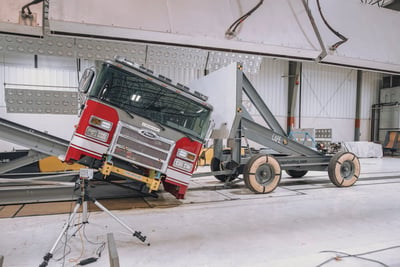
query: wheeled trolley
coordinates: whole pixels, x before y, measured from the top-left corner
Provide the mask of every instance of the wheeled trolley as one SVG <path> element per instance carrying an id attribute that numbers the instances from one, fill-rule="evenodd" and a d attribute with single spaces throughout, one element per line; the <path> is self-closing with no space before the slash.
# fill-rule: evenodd
<path id="1" fill-rule="evenodd" d="M 212 133 L 214 154 L 211 163 L 211 173 L 218 179 L 224 182 L 232 181 L 242 174 L 246 186 L 255 193 L 270 193 L 279 185 L 283 170 L 291 176 L 296 178 L 304 176 L 309 171 L 328 171 L 329 178 L 333 184 L 339 187 L 346 187 L 351 186 L 357 181 L 360 174 L 360 161 L 352 152 L 340 152 L 334 155 L 328 155 L 299 143 L 288 136 L 246 76 L 240 63 L 236 63 L 215 72 L 195 82 L 192 86 L 196 87 L 209 97 L 209 102 L 214 106 L 213 121 L 218 127 Z"/>

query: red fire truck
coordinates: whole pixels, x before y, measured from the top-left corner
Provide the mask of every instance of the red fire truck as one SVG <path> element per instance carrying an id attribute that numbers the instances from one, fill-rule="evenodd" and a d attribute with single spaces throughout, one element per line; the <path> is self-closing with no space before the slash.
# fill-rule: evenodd
<path id="1" fill-rule="evenodd" d="M 162 181 L 165 190 L 179 199 L 183 199 L 194 170 L 205 138 L 209 128 L 210 116 L 213 108 L 207 101 L 207 97 L 181 84 L 173 84 L 171 80 L 161 75 L 155 75 L 152 71 L 122 57 L 117 57 L 112 61 L 106 61 L 94 68 L 87 69 L 84 73 L 79 85 L 79 90 L 86 95 L 85 103 L 82 108 L 80 119 L 69 145 L 65 158 L 65 162 L 78 162 L 82 164 L 99 170 L 103 177 L 118 176 L 135 181 L 138 190 L 148 193 L 158 190 Z"/>

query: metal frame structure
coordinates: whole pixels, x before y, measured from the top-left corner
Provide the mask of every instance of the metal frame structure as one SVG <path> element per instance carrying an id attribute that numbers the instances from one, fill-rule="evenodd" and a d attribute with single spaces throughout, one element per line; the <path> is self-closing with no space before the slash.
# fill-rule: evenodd
<path id="1" fill-rule="evenodd" d="M 326 155 L 291 139 L 286 133 L 262 99 L 254 87 L 243 72 L 240 62 L 237 66 L 237 77 L 236 100 L 237 109 L 234 121 L 229 137 L 228 143 L 232 144 L 233 139 L 235 144 L 232 148 L 232 161 L 241 164 L 246 164 L 249 158 L 241 156 L 242 141 L 242 137 L 255 142 L 273 150 L 282 168 L 285 170 L 295 169 L 300 170 L 314 170 L 323 171 L 327 168 L 332 155 Z M 263 121 L 269 128 L 263 126 L 255 121 L 242 103 L 243 98 L 243 94 L 245 94 L 257 110 L 263 119 Z M 217 156 L 220 152 L 215 151 Z"/>
<path id="2" fill-rule="evenodd" d="M 254 87 L 245 75 L 241 64 L 237 62 L 236 71 L 236 113 L 228 139 L 228 151 L 223 146 L 223 139 L 214 139 L 214 157 L 211 163 L 212 174 L 222 181 L 232 181 L 242 173 L 247 186 L 256 193 L 267 193 L 273 191 L 280 181 L 282 169 L 293 177 L 302 177 L 309 171 L 328 171 L 329 177 L 333 183 L 339 187 L 353 185 L 358 179 L 360 171 L 360 165 L 358 159 L 353 153 L 343 152 L 336 155 L 328 155 L 306 146 L 293 140 L 287 135 Z M 268 128 L 255 121 L 242 103 L 245 94 L 257 110 Z M 250 147 L 243 145 L 243 140 L 251 140 L 265 147 L 265 151 L 253 151 Z M 270 183 L 275 183 L 272 187 L 267 188 Z M 263 156 L 267 157 L 261 160 L 257 160 Z"/>

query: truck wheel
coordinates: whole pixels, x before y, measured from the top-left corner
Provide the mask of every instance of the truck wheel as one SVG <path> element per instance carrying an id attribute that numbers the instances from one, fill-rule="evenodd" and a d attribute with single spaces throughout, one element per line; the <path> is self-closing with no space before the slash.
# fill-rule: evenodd
<path id="1" fill-rule="evenodd" d="M 332 157 L 329 164 L 328 169 L 328 174 L 330 179 L 332 183 L 339 187 L 347 187 L 351 186 L 358 180 L 360 173 L 360 163 L 358 158 L 353 153 L 349 152 L 339 152 Z"/>
<path id="2" fill-rule="evenodd" d="M 211 171 L 220 171 L 224 170 L 224 169 L 219 158 L 214 157 L 211 159 L 210 166 Z M 222 182 L 226 182 L 227 180 L 231 181 L 238 177 L 235 175 L 215 175 L 215 179 L 216 178 Z"/>
<path id="3" fill-rule="evenodd" d="M 281 177 L 281 168 L 279 163 L 273 156 L 260 154 L 252 157 L 246 165 L 243 174 L 244 181 L 246 186 L 252 191 L 256 193 L 269 193 L 273 191 L 278 185 L 280 181 Z"/>
<path id="4" fill-rule="evenodd" d="M 309 172 L 306 170 L 286 170 L 286 173 L 293 178 L 300 178 L 306 175 Z"/>

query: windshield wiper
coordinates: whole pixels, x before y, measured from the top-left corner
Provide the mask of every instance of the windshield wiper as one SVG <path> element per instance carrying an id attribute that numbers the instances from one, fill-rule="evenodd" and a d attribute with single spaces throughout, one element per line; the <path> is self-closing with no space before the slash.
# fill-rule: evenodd
<path id="1" fill-rule="evenodd" d="M 128 114 L 131 119 L 134 119 L 134 115 L 130 112 L 125 109 L 122 110 L 127 114 Z"/>

